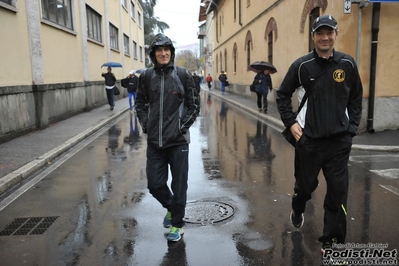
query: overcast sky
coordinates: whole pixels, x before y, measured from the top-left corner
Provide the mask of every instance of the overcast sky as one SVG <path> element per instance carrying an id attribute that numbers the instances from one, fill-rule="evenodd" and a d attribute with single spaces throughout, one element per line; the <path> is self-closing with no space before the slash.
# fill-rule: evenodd
<path id="1" fill-rule="evenodd" d="M 200 0 L 158 0 L 155 9 L 155 15 L 160 20 L 167 23 L 170 27 L 170 29 L 165 30 L 165 34 L 175 43 L 176 48 L 187 46 L 199 42 L 197 37 L 198 29 L 199 24 L 198 19 L 200 4 Z"/>

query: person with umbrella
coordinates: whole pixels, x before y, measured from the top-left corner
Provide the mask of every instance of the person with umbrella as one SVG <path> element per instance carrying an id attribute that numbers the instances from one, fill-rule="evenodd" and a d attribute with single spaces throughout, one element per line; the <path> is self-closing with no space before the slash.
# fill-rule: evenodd
<path id="1" fill-rule="evenodd" d="M 105 81 L 106 89 L 106 93 L 108 101 L 109 106 L 110 104 L 110 109 L 113 110 L 115 105 L 114 98 L 114 89 L 116 80 L 115 76 L 112 72 L 112 68 L 110 67 L 108 67 L 106 73 L 102 73 L 102 77 L 104 77 Z"/>
<path id="2" fill-rule="evenodd" d="M 254 78 L 253 84 L 255 87 L 255 91 L 257 95 L 257 105 L 259 109 L 260 112 L 262 112 L 266 113 L 268 108 L 268 102 L 267 98 L 269 90 L 272 90 L 272 81 L 270 75 L 270 74 L 272 70 L 269 68 L 265 67 L 264 66 L 262 71 L 258 72 Z M 263 109 L 262 106 L 262 101 L 263 103 Z"/>

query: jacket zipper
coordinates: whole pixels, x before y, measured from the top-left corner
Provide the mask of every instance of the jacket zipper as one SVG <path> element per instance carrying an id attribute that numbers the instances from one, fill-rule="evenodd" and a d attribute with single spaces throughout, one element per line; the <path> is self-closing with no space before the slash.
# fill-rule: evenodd
<path id="1" fill-rule="evenodd" d="M 163 108 L 164 90 L 164 72 L 162 68 L 161 70 L 161 76 L 160 93 L 160 103 L 159 126 L 159 147 L 162 147 L 163 145 L 162 135 L 163 121 Z"/>

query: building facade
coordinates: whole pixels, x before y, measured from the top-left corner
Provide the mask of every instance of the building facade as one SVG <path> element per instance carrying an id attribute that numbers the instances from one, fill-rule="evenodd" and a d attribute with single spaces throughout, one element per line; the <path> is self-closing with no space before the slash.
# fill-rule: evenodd
<path id="1" fill-rule="evenodd" d="M 144 68 L 144 28 L 142 4 L 140 0 L 0 0 L 0 19 L 2 40 L 0 44 L 1 51 L 0 94 L 0 114 L 1 118 L 0 135 L 0 142 L 4 141 L 33 130 L 44 128 L 52 123 L 69 117 L 77 113 L 90 110 L 94 107 L 107 102 L 104 88 L 104 81 L 100 74 L 107 69 L 100 67 L 106 62 L 113 61 L 121 63 L 124 68 L 114 68 L 113 71 L 118 81 L 128 75 L 130 70 Z M 126 96 L 125 90 L 121 90 L 122 94 Z"/>
<path id="2" fill-rule="evenodd" d="M 250 63 L 261 60 L 270 62 L 277 68 L 278 72 L 272 75 L 273 85 L 277 89 L 291 63 L 297 58 L 307 53 L 313 49 L 310 29 L 313 22 L 319 15 L 330 14 L 337 19 L 339 33 L 335 44 L 335 48 L 354 57 L 358 65 L 364 89 L 363 114 L 360 128 L 361 132 L 371 132 L 399 128 L 399 89 L 394 79 L 396 70 L 399 66 L 399 60 L 395 54 L 399 47 L 399 35 L 395 34 L 395 29 L 399 27 L 399 3 L 372 3 L 367 0 L 302 0 L 298 1 L 288 0 L 200 0 L 199 21 L 205 21 L 206 29 L 201 31 L 201 37 L 205 40 L 203 46 L 206 72 L 217 78 L 221 71 L 226 71 L 230 85 L 226 90 L 248 97 L 255 97 L 248 89 L 253 80 L 255 73 L 247 69 Z M 271 92 L 269 96 L 269 102 L 275 105 L 275 93 Z"/>

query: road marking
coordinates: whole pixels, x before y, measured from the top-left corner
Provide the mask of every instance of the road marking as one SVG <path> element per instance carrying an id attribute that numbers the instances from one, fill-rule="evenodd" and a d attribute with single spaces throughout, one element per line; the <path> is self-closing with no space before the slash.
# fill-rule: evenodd
<path id="1" fill-rule="evenodd" d="M 398 197 L 399 195 L 399 189 L 396 188 L 390 185 L 383 185 L 379 184 L 381 187 L 397 195 Z"/>
<path id="2" fill-rule="evenodd" d="M 399 168 L 395 168 L 393 169 L 374 170 L 369 170 L 369 171 L 378 175 L 385 178 L 390 179 L 399 179 Z"/>
<path id="3" fill-rule="evenodd" d="M 384 155 L 356 155 L 350 156 L 350 161 L 359 163 L 370 162 L 394 162 L 399 161 L 399 154 L 386 154 Z"/>

